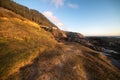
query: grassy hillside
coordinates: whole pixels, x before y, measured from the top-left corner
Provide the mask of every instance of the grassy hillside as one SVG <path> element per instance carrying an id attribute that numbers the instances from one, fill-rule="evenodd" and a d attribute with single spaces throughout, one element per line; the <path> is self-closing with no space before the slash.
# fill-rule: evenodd
<path id="1" fill-rule="evenodd" d="M 88 48 L 79 44 L 72 42 L 57 42 L 52 35 L 48 32 L 47 32 L 40 28 L 40 25 L 37 24 L 24 18 L 17 14 L 9 10 L 2 8 L 0 8 L 0 80 L 119 80 L 120 78 L 120 71 L 112 65 L 110 61 L 104 56 L 102 54 Z"/>
<path id="2" fill-rule="evenodd" d="M 19 68 L 27 64 L 31 63 L 33 59 L 37 56 L 43 51 L 46 49 L 53 48 L 56 42 L 55 41 L 52 37 L 54 37 L 47 32 L 43 30 L 39 27 L 39 25 L 24 18 L 12 12 L 2 8 L 0 8 L 0 80 L 5 78 L 17 71 L 18 71 Z"/>
<path id="3" fill-rule="evenodd" d="M 50 27 L 56 27 L 56 25 L 55 25 L 48 20 L 44 15 L 37 11 L 33 9 L 29 9 L 29 8 L 22 5 L 18 4 L 15 2 L 11 0 L 0 0 L 0 7 L 3 7 L 12 11 L 15 12 L 15 13 L 20 15 L 26 18 L 39 24 L 42 25 Z"/>
<path id="4" fill-rule="evenodd" d="M 66 44 L 60 44 L 54 49 L 45 50 L 42 54 L 37 57 L 31 65 L 27 65 L 21 68 L 19 72 L 8 77 L 10 78 L 8 79 L 17 80 L 15 79 L 20 80 L 119 80 L 120 78 L 120 74 L 119 70 L 114 67 L 106 57 L 99 53 L 83 46 L 75 43 L 68 43 Z"/>

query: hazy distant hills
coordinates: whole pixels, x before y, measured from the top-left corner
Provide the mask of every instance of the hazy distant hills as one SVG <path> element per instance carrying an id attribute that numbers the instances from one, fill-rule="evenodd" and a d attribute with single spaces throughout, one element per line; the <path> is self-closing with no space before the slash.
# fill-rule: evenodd
<path id="1" fill-rule="evenodd" d="M 0 80 L 119 80 L 120 78 L 120 70 L 118 69 L 113 65 L 111 63 L 109 59 L 101 53 L 94 50 L 92 50 L 91 46 L 94 47 L 90 42 L 86 40 L 82 34 L 78 33 L 69 32 L 63 31 L 59 29 L 52 23 L 46 18 L 35 10 L 31 10 L 24 6 L 18 4 L 10 0 L 0 0 Z"/>

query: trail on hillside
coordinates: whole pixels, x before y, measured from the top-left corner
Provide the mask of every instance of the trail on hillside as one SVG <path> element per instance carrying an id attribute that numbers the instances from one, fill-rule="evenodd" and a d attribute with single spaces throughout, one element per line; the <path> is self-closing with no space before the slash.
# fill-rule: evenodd
<path id="1" fill-rule="evenodd" d="M 26 66 L 20 69 L 20 74 L 25 77 L 23 78 L 26 80 L 67 80 L 65 79 L 69 80 L 71 78 L 73 80 L 78 80 L 82 79 L 82 80 L 87 78 L 85 73 L 84 72 L 85 71 L 80 70 L 80 66 L 76 64 L 76 57 L 77 59 L 76 55 L 78 55 L 82 57 L 83 57 L 81 50 L 75 49 L 73 45 L 64 45 L 65 49 L 60 52 L 55 52 L 52 50 L 48 52 L 43 52 L 43 54 L 42 54 L 34 60 L 33 64 L 29 65 Z M 83 73 L 80 74 L 79 72 L 83 72 Z"/>
<path id="2" fill-rule="evenodd" d="M 116 71 L 117 69 L 114 67 L 108 62 L 107 61 L 103 55 L 99 55 L 101 54 L 95 52 L 90 49 L 80 46 L 78 46 L 74 44 L 58 44 L 62 46 L 58 46 L 54 51 L 54 49 L 48 50 L 45 51 L 41 54 L 35 59 L 34 58 L 33 64 L 27 65 L 21 68 L 19 73 L 18 73 L 20 77 L 15 78 L 18 80 L 22 79 L 27 80 L 93 80 L 91 79 L 99 80 L 99 78 L 108 79 L 112 80 L 116 76 L 116 78 L 120 77 L 115 75 L 118 75 L 119 74 L 119 70 L 117 74 Z M 16 73 L 15 75 L 10 76 L 12 80 L 12 78 L 16 77 Z M 105 72 L 108 71 L 110 72 Z M 98 56 L 100 57 L 97 57 Z"/>

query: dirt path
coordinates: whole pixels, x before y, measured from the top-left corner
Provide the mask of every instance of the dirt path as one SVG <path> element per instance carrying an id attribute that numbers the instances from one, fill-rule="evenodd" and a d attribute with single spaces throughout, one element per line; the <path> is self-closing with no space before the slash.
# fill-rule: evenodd
<path id="1" fill-rule="evenodd" d="M 73 45 L 64 45 L 64 50 L 61 50 L 63 51 L 56 53 L 58 52 L 51 51 L 44 53 L 37 58 L 32 65 L 29 66 L 24 68 L 21 72 L 23 75 L 25 71 L 28 71 L 28 73 L 25 79 L 26 80 L 65 80 L 67 79 L 76 77 L 76 79 L 74 80 L 79 80 L 79 78 L 80 74 L 75 70 L 79 67 L 75 65 L 76 54 L 77 55 L 83 56 L 82 55 L 82 54 L 81 50 L 75 49 Z M 85 77 L 83 78 L 86 78 L 85 73 L 84 75 Z"/>

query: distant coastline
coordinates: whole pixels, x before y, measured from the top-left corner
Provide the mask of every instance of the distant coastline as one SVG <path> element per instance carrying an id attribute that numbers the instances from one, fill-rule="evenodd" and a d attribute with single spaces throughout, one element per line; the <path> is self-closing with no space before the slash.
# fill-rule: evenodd
<path id="1" fill-rule="evenodd" d="M 84 36 L 87 37 L 98 37 L 109 38 L 120 38 L 120 36 Z"/>
<path id="2" fill-rule="evenodd" d="M 120 36 L 115 37 L 118 38 L 120 38 Z"/>

